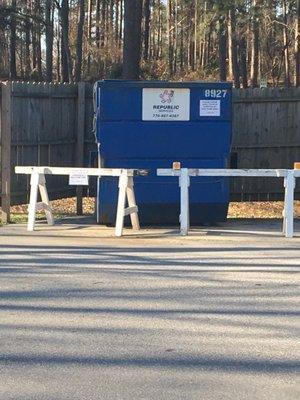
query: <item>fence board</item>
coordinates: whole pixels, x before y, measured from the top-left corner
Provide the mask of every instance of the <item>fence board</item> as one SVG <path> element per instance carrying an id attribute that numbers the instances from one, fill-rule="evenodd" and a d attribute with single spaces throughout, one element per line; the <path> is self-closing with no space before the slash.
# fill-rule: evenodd
<path id="1" fill-rule="evenodd" d="M 2 86 L 1 96 L 2 94 L 1 109 L 1 178 L 1 203 L 2 207 L 1 218 L 3 223 L 8 223 L 10 220 L 11 188 L 11 177 L 12 173 L 11 168 L 11 146 L 12 128 L 11 109 L 12 105 L 11 90 L 11 83 L 6 83 L 6 84 Z"/>

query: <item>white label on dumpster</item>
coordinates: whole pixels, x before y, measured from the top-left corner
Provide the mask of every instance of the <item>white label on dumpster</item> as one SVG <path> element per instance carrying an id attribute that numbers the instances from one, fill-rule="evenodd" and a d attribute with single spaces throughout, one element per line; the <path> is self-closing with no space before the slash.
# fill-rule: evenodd
<path id="1" fill-rule="evenodd" d="M 166 88 L 143 88 L 142 120 L 145 121 L 190 121 L 190 89 Z"/>
<path id="2" fill-rule="evenodd" d="M 69 175 L 69 185 L 88 185 L 88 176 L 85 170 L 76 170 Z"/>
<path id="3" fill-rule="evenodd" d="M 200 100 L 200 116 L 214 116 L 212 117 L 220 116 L 221 114 L 221 101 L 219 100 Z"/>

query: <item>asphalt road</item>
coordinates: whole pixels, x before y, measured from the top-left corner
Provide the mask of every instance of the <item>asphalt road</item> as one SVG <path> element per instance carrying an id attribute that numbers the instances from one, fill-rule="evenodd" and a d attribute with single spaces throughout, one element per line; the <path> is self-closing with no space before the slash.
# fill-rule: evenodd
<path id="1" fill-rule="evenodd" d="M 220 229 L 206 234 L 195 232 L 188 238 L 180 238 L 172 232 L 147 231 L 142 238 L 136 236 L 114 239 L 110 230 L 97 231 L 90 227 L 84 228 L 62 225 L 28 235 L 23 226 L 0 228 L 0 400 L 58 400 L 105 399 L 140 400 L 144 399 L 251 400 L 295 400 L 300 398 L 299 305 L 300 239 L 283 239 L 263 226 L 257 232 L 251 226 L 246 234 L 240 234 L 236 226 L 230 234 Z"/>

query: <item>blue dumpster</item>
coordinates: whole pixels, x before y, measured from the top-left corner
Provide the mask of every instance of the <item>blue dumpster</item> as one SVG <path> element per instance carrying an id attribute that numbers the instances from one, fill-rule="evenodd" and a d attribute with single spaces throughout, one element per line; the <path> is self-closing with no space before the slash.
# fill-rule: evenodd
<path id="1" fill-rule="evenodd" d="M 156 168 L 172 168 L 173 161 L 180 161 L 182 167 L 195 168 L 227 168 L 232 134 L 232 86 L 228 83 L 144 81 L 103 80 L 96 83 L 94 93 L 95 99 L 96 135 L 99 151 L 99 159 L 102 167 L 113 168 L 141 168 L 150 170 L 149 176 L 135 178 L 135 189 L 141 225 L 169 225 L 178 224 L 179 206 L 179 193 L 178 180 L 171 177 L 156 177 Z M 226 219 L 229 200 L 229 188 L 227 178 L 191 178 L 190 197 L 190 219 L 192 225 L 222 221 Z M 97 222 L 105 224 L 113 224 L 115 220 L 117 197 L 117 179 L 108 177 L 98 180 Z"/>

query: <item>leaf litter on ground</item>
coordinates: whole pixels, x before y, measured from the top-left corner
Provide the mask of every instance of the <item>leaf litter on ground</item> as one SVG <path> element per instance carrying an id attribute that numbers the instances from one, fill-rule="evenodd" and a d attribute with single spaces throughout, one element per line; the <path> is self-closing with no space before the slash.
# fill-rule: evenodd
<path id="1" fill-rule="evenodd" d="M 229 204 L 228 217 L 229 218 L 282 218 L 283 206 L 283 201 L 260 201 L 258 202 L 232 202 Z M 51 206 L 55 215 L 76 215 L 76 197 L 66 198 L 51 201 Z M 94 213 L 95 207 L 95 199 L 92 197 L 85 197 L 83 200 L 83 214 L 88 215 Z M 12 214 L 27 214 L 28 210 L 28 205 L 24 204 L 22 205 L 11 206 L 11 210 Z M 295 209 L 295 217 L 300 217 L 300 201 L 295 201 L 294 211 Z"/>

